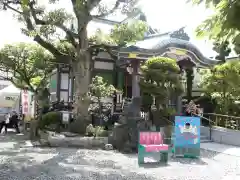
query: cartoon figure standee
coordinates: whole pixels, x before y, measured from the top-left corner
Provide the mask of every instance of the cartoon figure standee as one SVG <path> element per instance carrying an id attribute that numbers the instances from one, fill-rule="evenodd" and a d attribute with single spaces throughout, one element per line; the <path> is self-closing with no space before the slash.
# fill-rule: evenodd
<path id="1" fill-rule="evenodd" d="M 175 119 L 175 131 L 174 150 L 174 154 L 175 156 L 194 157 L 198 157 L 200 154 L 200 118 L 198 117 L 177 116 L 176 116 Z"/>

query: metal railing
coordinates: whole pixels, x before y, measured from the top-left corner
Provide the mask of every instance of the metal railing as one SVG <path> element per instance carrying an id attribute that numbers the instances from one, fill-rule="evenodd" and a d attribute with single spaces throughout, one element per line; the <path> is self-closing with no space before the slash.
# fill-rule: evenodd
<path id="1" fill-rule="evenodd" d="M 217 126 L 227 128 L 229 129 L 240 130 L 240 117 L 234 116 L 225 115 L 213 113 L 205 113 L 203 114 L 204 118 L 209 119 L 209 125 L 212 126 Z"/>

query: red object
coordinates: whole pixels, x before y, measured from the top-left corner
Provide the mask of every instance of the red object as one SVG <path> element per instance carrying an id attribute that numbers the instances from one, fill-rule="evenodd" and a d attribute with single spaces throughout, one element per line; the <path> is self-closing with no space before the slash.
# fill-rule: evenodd
<path id="1" fill-rule="evenodd" d="M 165 144 L 163 144 L 163 140 L 162 135 L 160 132 L 140 132 L 139 143 L 145 147 L 146 151 L 146 152 L 150 152 L 167 151 L 169 147 L 169 146 Z"/>
<path id="2" fill-rule="evenodd" d="M 163 151 L 167 151 L 169 147 L 167 146 L 169 145 L 163 144 L 159 145 L 145 145 L 146 152 L 154 152 Z"/>

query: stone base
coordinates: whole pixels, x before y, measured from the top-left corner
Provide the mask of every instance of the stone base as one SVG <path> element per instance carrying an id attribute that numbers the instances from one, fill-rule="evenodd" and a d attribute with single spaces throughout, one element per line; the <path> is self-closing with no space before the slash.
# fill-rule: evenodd
<path id="1" fill-rule="evenodd" d="M 52 147 L 73 147 L 80 148 L 93 149 L 97 148 L 105 149 L 105 145 L 108 144 L 108 137 L 84 137 L 80 136 L 72 137 L 66 137 L 65 135 L 61 134 L 57 134 L 53 132 L 48 132 L 50 131 L 44 132 L 42 131 L 39 133 L 40 137 L 40 143 L 43 145 L 47 145 L 47 144 Z"/>

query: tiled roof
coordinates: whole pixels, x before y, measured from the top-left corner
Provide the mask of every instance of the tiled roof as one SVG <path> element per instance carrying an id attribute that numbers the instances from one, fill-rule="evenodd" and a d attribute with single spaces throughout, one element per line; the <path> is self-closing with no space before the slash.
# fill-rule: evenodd
<path id="1" fill-rule="evenodd" d="M 134 46 L 130 46 L 124 50 L 126 50 L 135 51 L 145 53 L 150 53 L 156 55 L 161 55 L 167 51 L 170 49 L 168 48 L 178 48 L 183 49 L 187 51 L 192 52 L 197 58 L 198 59 L 202 62 L 199 63 L 202 63 L 206 65 L 213 65 L 218 63 L 220 61 L 218 60 L 212 59 L 204 56 L 197 47 L 193 44 L 191 42 L 175 38 L 171 38 L 168 32 L 165 34 L 156 36 L 156 35 L 141 41 L 137 42 Z"/>
<path id="2" fill-rule="evenodd" d="M 205 66 L 212 65 L 219 63 L 221 61 L 206 57 L 205 57 L 197 47 L 189 41 L 176 38 L 172 36 L 170 32 L 159 34 L 150 26 L 149 27 L 145 37 L 143 41 L 138 41 L 135 45 L 124 48 L 121 49 L 121 52 L 132 52 L 132 51 L 149 54 L 157 55 L 161 55 L 167 51 L 171 48 L 176 48 L 183 49 L 192 53 L 188 53 L 193 57 L 191 58 L 196 60 L 197 59 L 199 63 Z M 122 21 L 121 22 L 113 21 L 112 21 L 108 19 L 98 19 L 98 21 L 102 21 L 104 23 L 114 24 L 118 24 L 127 22 L 132 19 L 139 19 L 143 20 L 147 22 L 145 15 L 140 11 L 136 13 L 134 13 Z M 183 30 L 184 28 L 185 27 L 181 28 Z"/>

